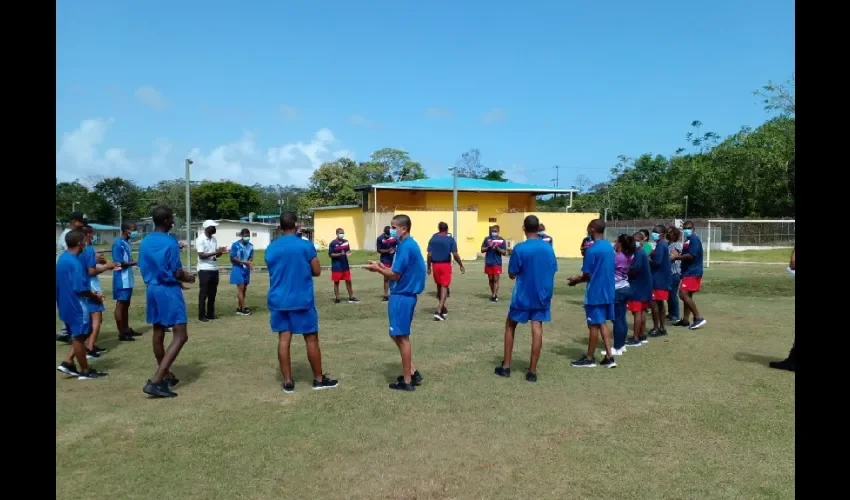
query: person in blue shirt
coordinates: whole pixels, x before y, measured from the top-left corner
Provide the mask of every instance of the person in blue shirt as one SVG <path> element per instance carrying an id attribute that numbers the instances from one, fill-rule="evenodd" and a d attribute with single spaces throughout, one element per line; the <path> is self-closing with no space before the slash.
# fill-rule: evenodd
<path id="1" fill-rule="evenodd" d="M 88 308 L 90 304 L 102 303 L 103 295 L 91 289 L 88 274 L 79 257 L 86 248 L 85 237 L 81 230 L 75 229 L 66 233 L 64 241 L 66 249 L 60 256 L 56 264 L 56 299 L 59 317 L 72 339 L 70 352 L 66 359 L 57 367 L 58 371 L 83 380 L 95 379 L 107 375 L 88 366 L 86 341 L 91 331 L 91 318 Z"/>
<path id="2" fill-rule="evenodd" d="M 253 264 L 254 246 L 250 241 L 250 230 L 245 228 L 240 231 L 240 239 L 233 243 L 229 252 L 231 264 L 230 284 L 237 286 L 237 315 L 241 315 L 246 316 L 252 313 L 245 305 L 247 287 L 250 282 L 251 271 L 253 270 Z"/>
<path id="3" fill-rule="evenodd" d="M 631 296 L 627 303 L 627 310 L 633 313 L 633 336 L 625 342 L 627 347 L 636 347 L 648 343 L 648 338 L 646 332 L 646 313 L 652 298 L 652 278 L 648 254 L 643 250 L 644 246 L 649 244 L 644 233 L 640 231 L 633 234 L 636 249 L 629 271 L 629 280 L 631 292 Z"/>
<path id="4" fill-rule="evenodd" d="M 412 224 L 408 215 L 398 214 L 391 220 L 391 236 L 397 239 L 398 243 L 392 265 L 388 267 L 379 261 L 370 261 L 366 269 L 383 275 L 391 281 L 391 294 L 388 301 L 389 334 L 399 349 L 402 363 L 402 375 L 398 377 L 396 382 L 390 384 L 389 388 L 395 390 L 414 391 L 416 386 L 422 384 L 423 378 L 413 363 L 412 348 L 409 337 L 412 332 L 412 324 L 418 297 L 424 290 L 425 284 L 426 265 L 423 259 L 420 247 L 410 234 Z"/>
<path id="5" fill-rule="evenodd" d="M 612 334 L 606 322 L 615 320 L 614 308 L 615 298 L 615 252 L 613 246 L 604 238 L 605 224 L 601 219 L 594 219 L 587 225 L 587 237 L 593 240 L 593 244 L 587 248 L 583 260 L 581 274 L 569 278 L 568 283 L 570 287 L 582 283 L 587 283 L 584 301 L 584 306 L 589 334 L 587 353 L 572 363 L 573 367 L 596 367 L 594 356 L 598 337 L 602 337 L 605 349 L 605 355 L 599 366 L 611 368 L 617 367 L 612 352 Z"/>
<path id="6" fill-rule="evenodd" d="M 481 247 L 481 253 L 485 254 L 485 262 L 484 271 L 488 278 L 491 293 L 490 302 L 498 302 L 499 285 L 500 277 L 503 271 L 502 264 L 502 256 L 507 254 L 507 249 L 506 240 L 498 235 L 500 230 L 499 225 L 494 225 L 489 228 L 490 233 L 483 241 Z"/>
<path id="7" fill-rule="evenodd" d="M 305 341 L 308 360 L 313 373 L 312 389 L 318 390 L 336 387 L 339 383 L 322 373 L 321 354 L 318 332 L 319 328 L 319 321 L 315 303 L 313 278 L 321 275 L 321 268 L 314 245 L 309 241 L 296 236 L 298 225 L 297 216 L 292 212 L 288 211 L 281 214 L 280 223 L 281 235 L 269 245 L 265 253 L 265 259 L 269 274 L 269 289 L 267 297 L 271 330 L 278 335 L 278 358 L 283 379 L 283 392 L 292 393 L 295 389 L 294 381 L 292 377 L 290 348 L 293 335 L 301 335 Z"/>
<path id="8" fill-rule="evenodd" d="M 153 326 L 153 350 L 157 363 L 157 369 L 154 374 L 143 387 L 143 392 L 153 397 L 174 397 L 178 395 L 171 390 L 179 381 L 170 370 L 173 363 L 188 340 L 186 306 L 181 283 L 195 283 L 195 275 L 183 270 L 180 258 L 180 249 L 177 239 L 168 233 L 174 225 L 174 216 L 170 207 L 159 205 L 152 210 L 152 219 L 155 229 L 144 238 L 139 247 L 138 265 L 143 280 L 146 286 L 146 321 Z M 164 345 L 165 331 L 169 327 L 174 335 L 166 351 Z"/>
<path id="9" fill-rule="evenodd" d="M 701 315 L 693 298 L 694 294 L 700 292 L 703 273 L 703 246 L 701 240 L 694 232 L 694 223 L 687 220 L 683 225 L 683 232 L 684 240 L 682 253 L 673 259 L 681 261 L 682 277 L 679 294 L 680 298 L 684 304 L 682 318 L 674 325 L 686 327 L 692 330 L 698 329 L 708 323 Z M 692 312 L 694 317 L 693 325 L 687 320 Z"/>
<path id="10" fill-rule="evenodd" d="M 119 341 L 135 341 L 134 337 L 141 335 L 129 327 L 129 311 L 134 287 L 135 279 L 133 267 L 137 265 L 132 255 L 131 242 L 138 239 L 138 233 L 136 223 L 126 221 L 121 224 L 121 236 L 114 241 L 112 248 L 112 260 L 121 266 L 121 271 L 113 271 L 113 298 L 116 302 L 114 313 L 114 317 L 119 335 Z"/>
<path id="11" fill-rule="evenodd" d="M 449 295 L 449 289 L 452 277 L 452 257 L 459 266 L 461 274 L 465 274 L 465 268 L 459 255 L 456 241 L 452 235 L 448 233 L 448 224 L 441 221 L 438 225 L 438 232 L 433 235 L 427 244 L 427 274 L 431 275 L 433 270 L 433 278 L 437 288 L 438 306 L 434 314 L 434 321 L 446 321 L 448 311 L 446 305 L 446 300 Z"/>
<path id="12" fill-rule="evenodd" d="M 669 244 L 666 238 L 666 228 L 662 225 L 658 225 L 653 228 L 650 237 L 656 245 L 650 255 L 650 266 L 652 274 L 653 290 L 652 300 L 650 304 L 652 314 L 653 328 L 648 334 L 649 337 L 658 337 L 667 335 L 666 328 L 666 302 L 669 298 L 669 292 L 672 276 Z"/>
<path id="13" fill-rule="evenodd" d="M 554 287 L 554 277 L 558 270 L 558 265 L 552 246 L 545 242 L 539 237 L 540 225 L 538 218 L 530 214 L 523 220 L 523 229 L 527 240 L 516 245 L 509 259 L 508 278 L 516 281 L 512 293 L 511 302 L 505 323 L 504 346 L 504 357 L 501 365 L 495 368 L 495 374 L 504 377 L 510 377 L 513 346 L 516 327 L 518 323 L 531 323 L 531 356 L 526 377 L 527 382 L 537 382 L 537 366 L 542 346 L 543 323 L 551 320 L 550 310 Z"/>
<path id="14" fill-rule="evenodd" d="M 328 254 L 331 259 L 331 277 L 333 284 L 335 299 L 335 305 L 341 302 L 339 295 L 339 281 L 345 281 L 348 294 L 348 303 L 356 303 L 361 302 L 354 295 L 348 258 L 351 254 L 350 242 L 345 239 L 345 234 L 343 228 L 337 228 L 336 233 L 336 238 L 328 245 Z"/>
<path id="15" fill-rule="evenodd" d="M 91 226 L 86 225 L 82 229 L 86 243 L 86 249 L 78 256 L 85 270 L 84 274 L 89 281 L 91 290 L 102 295 L 102 287 L 98 276 L 108 270 L 112 270 L 118 267 L 114 262 L 106 263 L 105 258 L 101 253 L 95 252 L 93 244 L 96 232 Z M 98 358 L 107 351 L 96 344 L 102 325 L 105 308 L 102 300 L 89 302 L 88 307 L 91 317 L 91 333 L 86 340 L 87 356 L 90 360 Z"/>
<path id="16" fill-rule="evenodd" d="M 391 235 L 391 226 L 386 226 L 382 234 L 377 238 L 376 247 L 380 257 L 379 260 L 385 267 L 391 267 L 395 250 L 398 244 L 398 240 Z M 384 294 L 381 301 L 388 301 L 389 293 L 390 281 L 385 275 L 384 280 Z"/>

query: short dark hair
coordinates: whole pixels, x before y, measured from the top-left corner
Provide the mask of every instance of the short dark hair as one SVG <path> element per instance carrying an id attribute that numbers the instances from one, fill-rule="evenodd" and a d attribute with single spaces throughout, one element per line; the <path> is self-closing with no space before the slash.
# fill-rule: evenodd
<path id="1" fill-rule="evenodd" d="M 250 236 L 251 232 L 248 228 L 244 228 L 240 231 L 240 235 L 244 237 L 245 235 Z"/>
<path id="2" fill-rule="evenodd" d="M 606 227 L 605 222 L 598 218 L 590 221 L 588 227 L 592 229 L 595 233 L 600 234 L 604 234 Z"/>
<path id="3" fill-rule="evenodd" d="M 650 231 L 646 229 L 641 229 L 639 232 L 643 234 L 646 240 L 647 238 L 648 240 L 650 233 Z"/>
<path id="4" fill-rule="evenodd" d="M 539 232 L 542 227 L 537 216 L 533 215 L 529 215 L 524 218 L 523 225 L 524 231 L 530 233 L 535 233 Z"/>
<path id="5" fill-rule="evenodd" d="M 298 220 L 296 214 L 290 211 L 286 211 L 281 214 L 280 221 L 280 228 L 286 231 L 295 229 Z"/>
<path id="6" fill-rule="evenodd" d="M 70 214 L 69 222 L 75 220 L 85 224 L 87 223 L 87 220 L 85 219 L 85 215 L 81 212 L 76 211 Z"/>
<path id="7" fill-rule="evenodd" d="M 126 221 L 122 222 L 121 227 L 122 232 L 129 231 L 135 226 L 136 226 L 136 223 L 129 221 Z"/>
<path id="8" fill-rule="evenodd" d="M 412 222 L 408 215 L 403 214 L 399 214 L 394 216 L 392 220 L 395 221 L 397 226 L 406 227 L 409 233 L 412 226 Z"/>
<path id="9" fill-rule="evenodd" d="M 635 249 L 635 241 L 634 237 L 626 234 L 620 234 L 617 239 L 617 240 L 620 245 L 622 253 L 628 256 L 634 255 Z"/>
<path id="10" fill-rule="evenodd" d="M 689 226 L 692 228 L 694 227 L 694 223 L 692 221 L 688 220 L 683 223 L 683 228 L 685 228 Z"/>
<path id="11" fill-rule="evenodd" d="M 152 220 L 155 226 L 161 227 L 166 225 L 168 219 L 173 216 L 173 212 L 171 208 L 167 206 L 163 205 L 158 205 L 152 209 Z"/>
<path id="12" fill-rule="evenodd" d="M 539 219 L 538 222 L 539 230 L 545 230 L 545 226 L 544 224 L 539 222 Z"/>
<path id="13" fill-rule="evenodd" d="M 497 224 L 492 226 L 491 225 L 491 229 L 494 229 L 499 230 L 500 228 L 501 227 Z"/>
<path id="14" fill-rule="evenodd" d="M 643 241 L 648 239 L 646 234 L 641 230 L 634 233 L 634 235 L 633 235 L 635 240 L 638 240 L 638 237 L 640 237 L 640 241 Z"/>
<path id="15" fill-rule="evenodd" d="M 81 232 L 86 235 L 91 234 L 95 232 L 94 228 L 88 225 L 87 225 L 80 227 Z"/>
<path id="16" fill-rule="evenodd" d="M 384 232 L 388 232 L 392 229 L 391 228 L 389 225 L 384 227 Z"/>
<path id="17" fill-rule="evenodd" d="M 661 234 L 662 236 L 666 236 L 666 229 L 664 225 L 659 224 L 653 227 L 653 232 L 655 232 Z"/>
<path id="18" fill-rule="evenodd" d="M 78 229 L 70 231 L 65 235 L 65 243 L 68 248 L 72 248 L 77 247 L 81 244 L 84 238 L 84 235 L 82 231 Z"/>
<path id="19" fill-rule="evenodd" d="M 448 232 L 448 224 L 445 222 L 439 222 L 438 226 L 438 230 L 441 232 Z"/>

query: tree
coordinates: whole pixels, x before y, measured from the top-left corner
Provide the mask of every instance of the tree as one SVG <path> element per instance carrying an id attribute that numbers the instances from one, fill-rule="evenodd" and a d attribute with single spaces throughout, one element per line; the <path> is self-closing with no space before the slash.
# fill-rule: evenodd
<path id="1" fill-rule="evenodd" d="M 574 189 L 581 193 L 585 192 L 591 185 L 590 179 L 586 176 L 582 174 L 577 177 L 574 182 L 572 189 Z"/>
<path id="2" fill-rule="evenodd" d="M 502 170 L 488 170 L 486 174 L 482 179 L 486 180 L 501 182 L 508 182 L 508 179 L 504 177 L 506 171 Z"/>
<path id="3" fill-rule="evenodd" d="M 370 158 L 370 162 L 381 167 L 383 171 L 383 176 L 388 181 L 393 182 L 397 182 L 421 179 L 426 177 L 423 169 L 420 163 L 410 159 L 409 155 L 406 151 L 389 148 L 384 148 L 374 152 Z"/>
<path id="4" fill-rule="evenodd" d="M 790 78 L 783 83 L 779 84 L 770 81 L 760 89 L 753 91 L 754 95 L 761 98 L 765 111 L 771 112 L 778 111 L 782 115 L 791 117 L 795 117 L 795 76 L 793 73 Z"/>
<path id="5" fill-rule="evenodd" d="M 319 206 L 354 204 L 358 201 L 357 194 L 353 189 L 356 185 L 369 183 L 366 179 L 367 173 L 377 164 L 359 164 L 348 158 L 341 158 L 331 162 L 327 162 L 323 164 L 312 174 L 309 185 L 309 195 L 313 203 Z"/>
<path id="6" fill-rule="evenodd" d="M 481 164 L 480 157 L 480 150 L 473 148 L 462 154 L 460 158 L 456 161 L 455 166 L 457 170 L 457 175 L 461 177 L 474 178 L 484 178 L 487 174 L 487 169 Z"/>
<path id="7" fill-rule="evenodd" d="M 203 182 L 193 191 L 192 196 L 197 199 L 199 212 L 198 213 L 199 218 L 210 219 L 233 219 L 237 220 L 241 217 L 257 211 L 262 204 L 258 192 L 250 187 L 231 181 L 223 181 L 221 182 Z"/>
<path id="8" fill-rule="evenodd" d="M 90 191 L 78 181 L 56 183 L 56 219 L 61 222 L 67 222 L 70 215 L 74 209 L 85 214 L 90 221 L 109 224 L 113 222 L 116 213 L 112 206 L 102 195 Z"/>
<path id="9" fill-rule="evenodd" d="M 124 219 L 134 219 L 145 216 L 139 208 L 142 191 L 133 181 L 126 180 L 120 177 L 110 177 L 102 180 L 96 183 L 93 190 L 104 198 L 117 210 L 120 208 Z"/>
<path id="10" fill-rule="evenodd" d="M 164 205 L 169 207 L 173 210 L 175 217 L 181 220 L 185 220 L 185 179 L 162 180 L 154 186 L 144 189 L 140 197 L 137 210 L 143 217 L 149 217 L 153 207 L 159 205 Z M 196 221 L 199 216 L 200 210 L 197 197 L 195 193 L 200 183 L 193 181 L 190 185 L 190 197 L 192 216 Z"/>

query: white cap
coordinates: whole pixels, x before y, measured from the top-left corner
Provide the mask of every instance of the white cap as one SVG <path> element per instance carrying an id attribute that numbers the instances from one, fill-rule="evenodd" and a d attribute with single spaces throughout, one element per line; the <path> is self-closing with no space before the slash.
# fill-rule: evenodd
<path id="1" fill-rule="evenodd" d="M 205 229 L 209 227 L 214 227 L 219 225 L 218 223 L 212 220 L 205 220 L 202 225 L 202 228 Z"/>

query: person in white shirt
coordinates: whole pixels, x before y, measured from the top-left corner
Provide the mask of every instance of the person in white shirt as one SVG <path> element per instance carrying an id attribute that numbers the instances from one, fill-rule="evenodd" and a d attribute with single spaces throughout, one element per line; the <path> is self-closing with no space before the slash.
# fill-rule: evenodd
<path id="1" fill-rule="evenodd" d="M 199 321 L 206 322 L 218 318 L 215 314 L 215 301 L 219 279 L 219 271 L 216 259 L 228 251 L 225 247 L 219 247 L 215 236 L 217 223 L 212 220 L 207 220 L 202 224 L 203 232 L 196 240 L 196 248 L 198 255 L 198 265 L 197 263 L 199 290 Z"/>
<path id="2" fill-rule="evenodd" d="M 66 235 L 72 230 L 81 228 L 87 224 L 84 214 L 80 212 L 73 212 L 70 217 L 69 222 L 69 227 L 64 230 L 60 235 L 57 241 L 57 248 L 61 251 L 67 250 L 67 245 L 65 241 Z"/>

